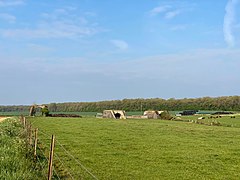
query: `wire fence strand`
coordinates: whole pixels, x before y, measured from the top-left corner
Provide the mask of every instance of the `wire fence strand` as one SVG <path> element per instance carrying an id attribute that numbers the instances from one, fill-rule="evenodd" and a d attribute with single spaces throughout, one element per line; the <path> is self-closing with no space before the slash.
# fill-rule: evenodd
<path id="1" fill-rule="evenodd" d="M 55 146 L 59 145 L 60 149 L 62 149 L 65 155 L 71 157 L 86 173 L 90 175 L 93 179 L 98 180 L 98 178 L 86 167 L 78 160 L 57 140 L 55 140 L 56 142 Z M 41 141 L 41 140 L 46 141 L 46 140 L 50 140 L 51 135 L 47 133 L 40 129 L 38 129 L 38 133 L 44 138 L 38 138 L 40 143 Z M 55 152 L 54 156 L 55 156 L 57 160 L 61 163 L 61 168 L 63 165 L 64 170 L 67 170 L 67 174 L 72 178 L 70 179 L 74 179 L 73 175 L 68 171 L 64 162 Z M 35 120 L 32 124 L 30 121 L 26 120 L 25 122 L 24 131 L 20 134 L 24 135 L 22 134 L 28 135 L 29 131 L 29 126 L 32 126 L 35 122 Z M 44 151 L 42 150 L 48 148 L 41 143 L 42 147 L 42 148 L 38 146 L 43 158 L 48 162 L 48 158 L 46 156 Z M 47 178 L 47 174 L 44 173 L 44 169 L 46 169 L 46 164 L 44 168 L 44 166 L 37 154 L 36 158 L 37 162 L 39 162 L 40 165 L 43 170 L 42 172 L 45 177 Z M 57 168 L 54 163 L 53 167 L 53 171 L 59 180 L 60 178 L 61 177 L 58 173 L 58 168 Z M 25 121 L 21 120 L 22 124 Z M 32 138 L 31 136 L 30 138 Z M 64 138 L 63 140 L 65 140 Z"/>
<path id="2" fill-rule="evenodd" d="M 40 165 L 43 171 L 41 171 L 44 177 L 45 176 L 47 178 L 48 178 L 46 174 L 44 173 L 44 169 L 45 169 L 38 157 L 36 158 Z"/>
<path id="3" fill-rule="evenodd" d="M 73 158 L 71 159 L 74 159 L 76 163 L 82 167 L 85 171 L 95 179 L 98 180 L 98 178 L 92 173 L 78 160 L 68 151 L 66 150 L 60 142 L 56 140 L 56 142 L 61 146 L 59 147 L 63 147 L 62 148 L 66 153 L 67 154 L 71 157 Z"/>
<path id="4" fill-rule="evenodd" d="M 80 167 L 84 169 L 90 176 L 93 176 L 91 177 L 97 180 L 99 179 L 92 173 L 78 160 L 68 151 L 67 151 L 61 143 L 57 140 L 56 141 L 56 145 L 59 144 L 59 145 L 64 151 L 64 152 L 74 160 L 75 160 L 75 161 L 79 166 L 80 164 Z M 51 136 L 45 132 L 41 130 L 39 130 L 39 132 L 47 137 L 47 136 Z"/>
<path id="5" fill-rule="evenodd" d="M 42 130 L 38 129 L 38 132 L 46 137 L 48 137 L 48 140 L 50 136 L 51 138 L 51 135 L 46 133 Z"/>
<path id="6" fill-rule="evenodd" d="M 53 165 L 53 171 L 56 175 L 58 179 L 61 179 L 55 169 Z"/>
<path id="7" fill-rule="evenodd" d="M 65 165 L 58 155 L 56 153 L 54 154 L 55 156 L 62 165 L 64 168 L 65 169 L 67 169 Z M 74 179 L 71 173 L 68 171 L 68 173 L 72 179 Z"/>

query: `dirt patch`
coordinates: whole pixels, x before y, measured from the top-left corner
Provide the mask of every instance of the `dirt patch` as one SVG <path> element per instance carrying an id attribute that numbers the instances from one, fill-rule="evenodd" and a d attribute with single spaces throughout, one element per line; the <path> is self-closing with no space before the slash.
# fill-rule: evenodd
<path id="1" fill-rule="evenodd" d="M 5 121 L 3 120 L 10 118 L 8 117 L 0 117 L 0 122 Z"/>

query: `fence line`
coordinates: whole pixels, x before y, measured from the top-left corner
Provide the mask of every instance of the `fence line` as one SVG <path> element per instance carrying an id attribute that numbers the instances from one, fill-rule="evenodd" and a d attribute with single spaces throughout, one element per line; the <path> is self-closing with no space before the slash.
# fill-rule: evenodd
<path id="1" fill-rule="evenodd" d="M 43 165 L 39 159 L 37 156 L 36 159 L 39 163 L 42 169 L 42 171 L 41 171 L 44 177 L 45 176 L 47 180 L 48 176 L 47 178 L 47 174 L 44 173 L 44 169 L 45 169 Z"/>
<path id="2" fill-rule="evenodd" d="M 54 148 L 54 144 L 51 143 L 51 145 L 52 153 L 50 150 L 49 152 L 54 160 L 56 156 L 56 160 L 52 162 L 50 162 L 50 156 L 48 159 L 46 156 L 46 152 L 43 151 L 49 148 L 43 145 L 45 144 L 40 144 L 42 147 L 39 146 L 40 140 L 44 140 L 46 143 L 46 140 L 51 140 L 50 135 L 42 130 L 38 129 L 39 128 L 34 129 L 31 122 L 27 120 L 24 116 L 20 116 L 20 121 L 22 124 L 24 128 L 22 133 L 21 134 L 21 135 L 25 135 L 27 148 L 33 151 L 33 154 L 34 158 L 39 164 L 42 169 L 42 173 L 44 177 L 49 180 L 51 179 L 54 174 L 59 180 L 60 178 L 61 180 L 61 175 L 58 174 L 58 170 L 60 170 L 59 168 L 63 167 L 63 169 L 71 179 L 74 179 L 73 175 L 70 173 L 63 160 L 58 156 L 56 152 L 53 153 Z M 61 149 L 65 156 L 70 158 L 74 160 L 76 164 L 82 168 L 85 172 L 93 178 L 93 179 L 98 180 L 98 178 L 92 173 L 78 160 L 56 139 L 55 140 L 55 148 L 59 146 L 59 150 Z M 61 163 L 60 167 L 57 167 L 56 164 L 57 161 Z M 38 135 L 36 134 L 41 134 L 44 138 L 39 139 Z M 39 159 L 40 156 L 42 156 L 38 154 L 40 153 L 42 154 L 43 160 Z M 47 169 L 47 164 L 42 161 L 47 161 L 48 163 L 48 172 Z M 53 175 L 52 172 L 54 173 Z"/>
<path id="3" fill-rule="evenodd" d="M 58 178 L 59 180 L 60 178 L 53 165 L 53 170 L 56 175 Z"/>
<path id="4" fill-rule="evenodd" d="M 81 166 L 80 167 L 84 169 L 87 173 L 95 179 L 98 180 L 98 178 L 92 173 L 78 160 L 68 151 L 67 151 L 61 143 L 56 139 L 55 142 L 56 140 L 56 144 L 60 145 L 60 146 L 65 152 L 65 153 L 73 159 L 74 159 L 77 164 Z M 41 130 L 38 131 L 40 132 L 46 136 L 51 136 Z"/>
<path id="5" fill-rule="evenodd" d="M 94 179 L 98 180 L 98 178 L 89 171 L 83 164 L 74 157 L 71 153 L 66 150 L 60 142 L 56 140 L 58 143 L 67 154 L 75 160 L 75 163 L 76 161 L 78 165 L 79 164 L 87 173 L 88 171 L 88 175 L 89 173 Z"/>
<path id="6" fill-rule="evenodd" d="M 45 164 L 45 167 L 39 158 L 38 154 L 36 157 L 37 162 L 38 161 L 39 162 L 42 169 L 42 171 L 44 175 L 46 178 L 47 180 L 48 178 L 47 173 L 46 169 L 47 171 L 47 164 Z M 47 160 L 48 162 L 48 159 L 45 155 L 45 154 L 41 148 L 39 148 L 40 152 L 41 152 L 42 156 L 46 162 Z"/>
<path id="7" fill-rule="evenodd" d="M 47 161 L 48 159 L 45 155 L 45 154 L 41 148 L 38 149 L 41 151 L 41 152 L 43 156 Z"/>
<path id="8" fill-rule="evenodd" d="M 46 133 L 39 129 L 39 132 L 43 134 L 44 135 L 46 136 L 44 137 L 50 137 L 51 135 Z"/>
<path id="9" fill-rule="evenodd" d="M 62 165 L 64 167 L 66 167 L 63 162 L 59 157 L 56 152 L 55 155 L 55 156 Z M 68 171 L 68 174 L 72 177 L 70 178 L 74 179 L 71 173 Z"/>

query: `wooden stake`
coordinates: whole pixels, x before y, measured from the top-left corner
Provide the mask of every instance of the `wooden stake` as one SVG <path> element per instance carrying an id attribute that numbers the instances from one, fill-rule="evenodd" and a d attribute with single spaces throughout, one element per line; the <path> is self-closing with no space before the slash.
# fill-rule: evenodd
<path id="1" fill-rule="evenodd" d="M 51 180 L 52 178 L 52 169 L 53 161 L 54 149 L 55 137 L 53 134 L 52 136 L 50 150 L 49 161 L 48 176 L 48 180 Z"/>
<path id="2" fill-rule="evenodd" d="M 20 119 L 21 124 L 23 124 L 23 114 L 22 116 L 21 114 Z"/>
<path id="3" fill-rule="evenodd" d="M 27 120 L 25 125 L 26 133 L 26 143 L 28 149 L 29 146 L 29 123 Z"/>
<path id="4" fill-rule="evenodd" d="M 30 123 L 29 128 L 29 144 L 31 147 L 32 143 L 32 127 Z"/>
<path id="5" fill-rule="evenodd" d="M 36 127 L 34 135 L 34 158 L 38 157 L 37 156 L 37 143 L 38 141 L 37 136 L 38 130 Z"/>
<path id="6" fill-rule="evenodd" d="M 26 118 L 24 116 L 23 121 L 24 128 L 26 128 Z"/>

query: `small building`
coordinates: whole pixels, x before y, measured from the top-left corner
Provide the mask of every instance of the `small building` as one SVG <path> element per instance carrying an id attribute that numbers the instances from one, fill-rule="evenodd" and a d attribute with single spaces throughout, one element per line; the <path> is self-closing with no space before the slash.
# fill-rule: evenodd
<path id="1" fill-rule="evenodd" d="M 144 116 L 147 116 L 148 119 L 159 119 L 160 117 L 161 111 L 148 111 L 144 111 Z M 160 114 L 158 113 L 160 112 Z"/>
<path id="2" fill-rule="evenodd" d="M 126 119 L 126 115 L 125 111 L 121 110 L 104 110 L 102 116 L 103 118 L 107 118 L 120 119 Z"/>
<path id="3" fill-rule="evenodd" d="M 144 114 L 145 117 L 146 115 L 147 119 L 162 119 L 169 120 L 173 118 L 169 113 L 168 111 L 145 111 Z"/>

